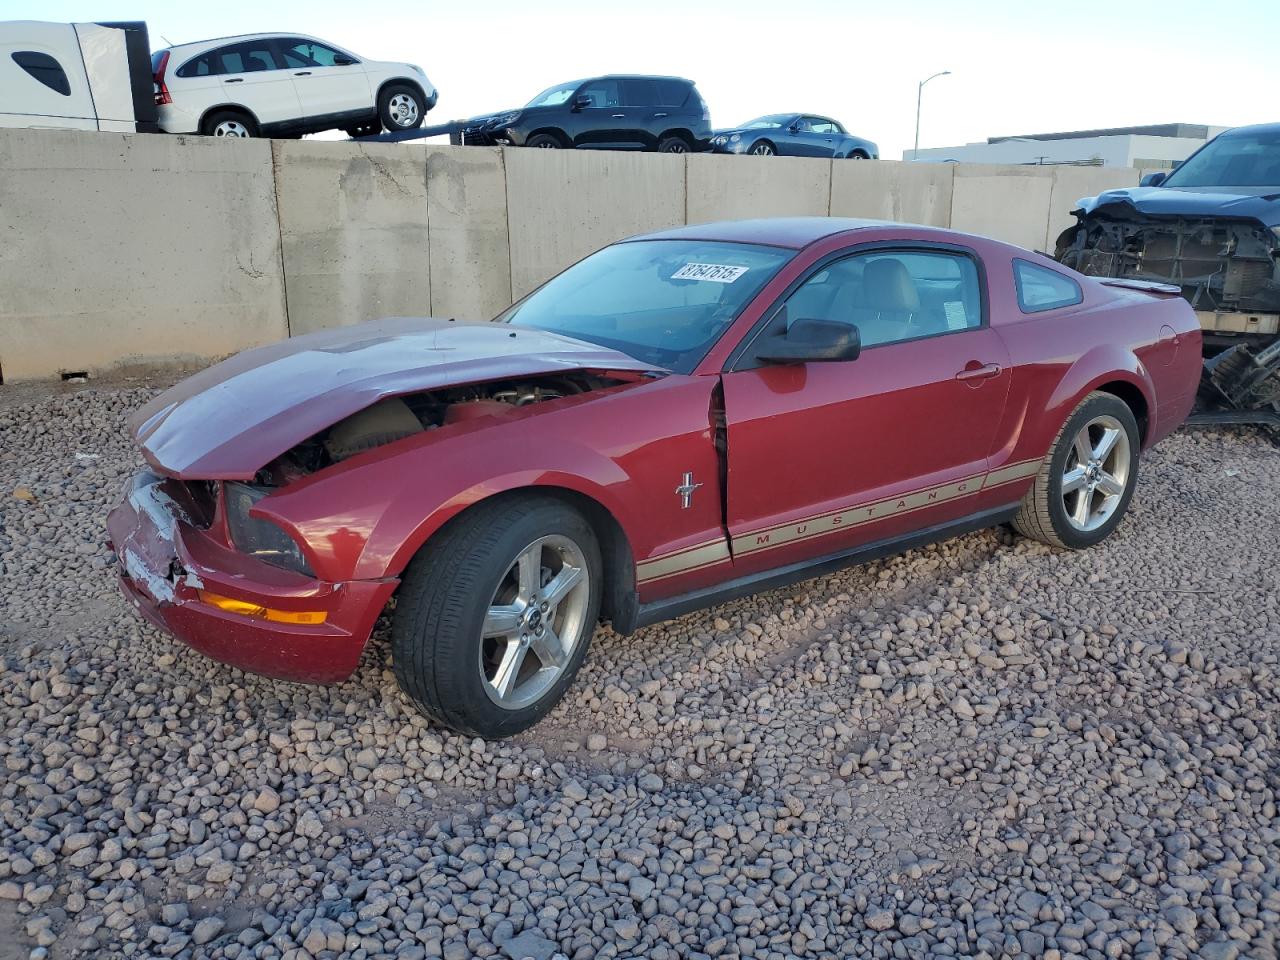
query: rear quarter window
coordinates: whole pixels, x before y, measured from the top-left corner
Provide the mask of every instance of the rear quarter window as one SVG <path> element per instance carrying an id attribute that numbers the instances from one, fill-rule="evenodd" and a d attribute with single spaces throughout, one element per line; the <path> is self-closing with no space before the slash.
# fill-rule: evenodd
<path id="1" fill-rule="evenodd" d="M 663 106 L 679 107 L 684 106 L 689 97 L 690 87 L 687 83 L 676 80 L 657 80 L 659 98 L 658 103 Z"/>
<path id="2" fill-rule="evenodd" d="M 71 92 L 69 79 L 64 69 L 55 58 L 45 53 L 34 51 L 16 51 L 11 54 L 11 59 L 31 77 L 60 95 L 69 96 Z"/>
<path id="3" fill-rule="evenodd" d="M 1019 305 L 1023 313 L 1036 313 L 1081 303 L 1083 299 L 1082 288 L 1072 278 L 1053 270 L 1022 260 L 1014 259 L 1013 264 L 1015 284 Z"/>

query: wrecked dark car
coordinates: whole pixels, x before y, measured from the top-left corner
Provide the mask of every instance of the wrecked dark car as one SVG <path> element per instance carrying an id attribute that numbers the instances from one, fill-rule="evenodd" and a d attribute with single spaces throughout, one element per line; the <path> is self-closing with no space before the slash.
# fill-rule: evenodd
<path id="1" fill-rule="evenodd" d="M 1280 123 L 1231 129 L 1210 141 L 1171 173 L 1149 173 L 1138 188 L 1116 189 L 1082 200 L 1074 212 L 1079 221 L 1058 237 L 1055 255 L 1059 261 L 1084 273 L 1106 277 L 1122 277 L 1177 285 L 1196 311 L 1203 330 L 1206 361 L 1201 391 L 1202 421 L 1280 423 Z"/>

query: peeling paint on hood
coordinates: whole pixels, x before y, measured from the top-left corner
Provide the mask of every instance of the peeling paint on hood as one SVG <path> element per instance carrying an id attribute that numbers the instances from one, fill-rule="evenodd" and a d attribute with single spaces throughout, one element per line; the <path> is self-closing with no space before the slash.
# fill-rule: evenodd
<path id="1" fill-rule="evenodd" d="M 544 331 L 509 324 L 459 322 L 400 317 L 304 335 L 242 353 L 184 380 L 146 404 L 130 421 L 146 460 L 159 472 L 184 479 L 251 480 L 258 469 L 303 440 L 385 397 L 499 379 L 582 370 L 654 370 L 653 366 L 607 348 Z"/>

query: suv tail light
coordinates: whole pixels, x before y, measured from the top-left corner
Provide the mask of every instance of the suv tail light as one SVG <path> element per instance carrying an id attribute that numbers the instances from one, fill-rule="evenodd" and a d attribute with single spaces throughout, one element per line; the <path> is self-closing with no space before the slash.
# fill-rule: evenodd
<path id="1" fill-rule="evenodd" d="M 170 51 L 163 51 L 161 55 L 153 76 L 154 88 L 154 99 L 157 106 L 173 103 L 165 82 L 165 74 L 170 56 Z"/>

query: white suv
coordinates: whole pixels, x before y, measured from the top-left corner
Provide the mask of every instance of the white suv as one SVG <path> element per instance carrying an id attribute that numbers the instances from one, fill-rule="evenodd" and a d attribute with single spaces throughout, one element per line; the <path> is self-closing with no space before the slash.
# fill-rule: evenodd
<path id="1" fill-rule="evenodd" d="M 237 137 L 271 136 L 287 137 L 340 128 L 353 136 L 417 128 L 439 96 L 421 68 L 411 64 L 365 60 L 337 46 L 302 34 L 253 34 L 180 45 L 154 52 L 151 60 L 160 128 L 165 132 Z"/>

